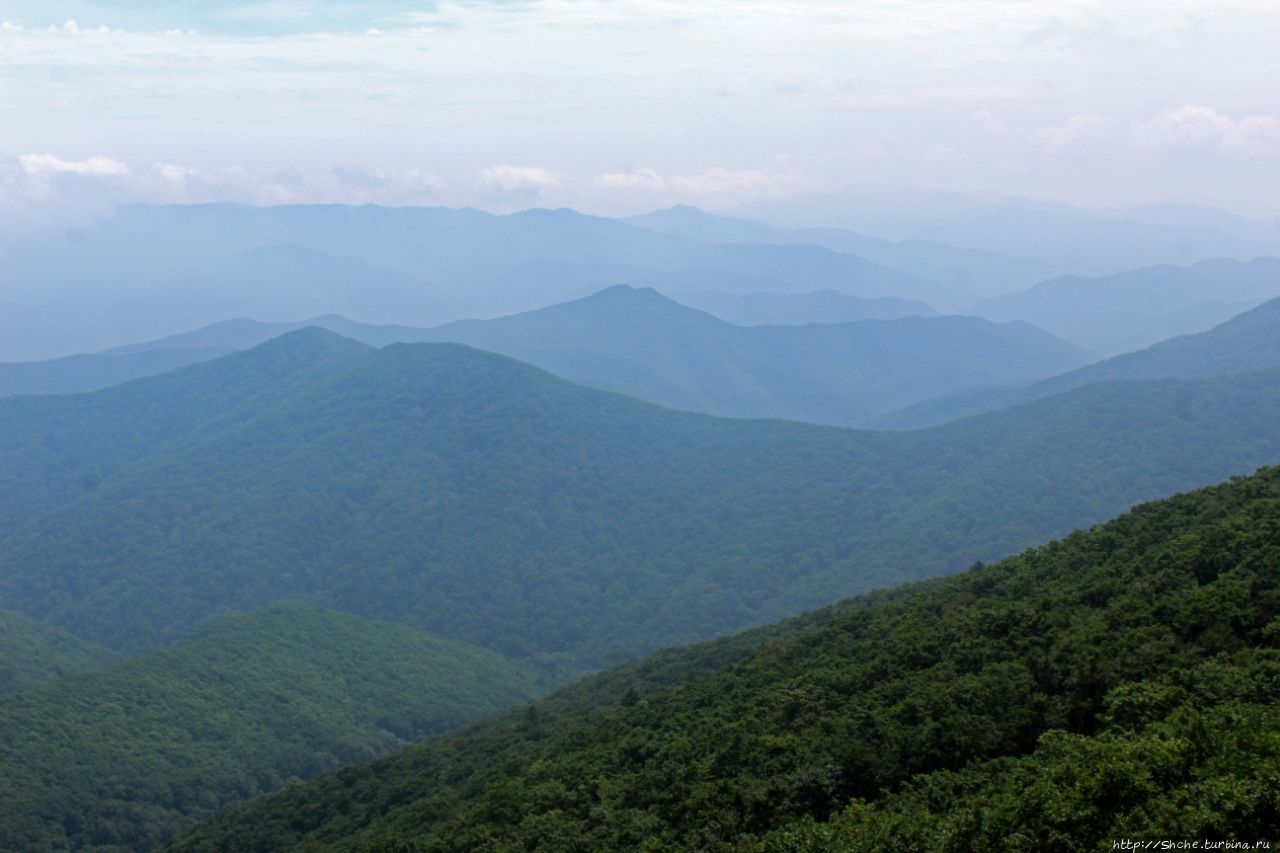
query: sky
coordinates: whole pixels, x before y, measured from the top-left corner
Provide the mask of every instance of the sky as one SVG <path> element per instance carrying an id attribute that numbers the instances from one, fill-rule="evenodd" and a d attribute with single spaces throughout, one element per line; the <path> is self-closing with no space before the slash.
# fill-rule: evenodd
<path id="1" fill-rule="evenodd" d="M 61 215 L 126 201 L 320 202 L 471 205 L 496 210 L 562 205 L 613 216 L 682 202 L 718 210 L 871 182 L 943 189 L 988 197 L 1029 196 L 1095 207 L 1171 204 L 1214 206 L 1268 219 L 1280 215 L 1280 7 L 1278 0 L 856 0 L 796 2 L 745 0 L 477 0 L 470 2 L 235 0 L 0 0 L 0 221 Z"/>

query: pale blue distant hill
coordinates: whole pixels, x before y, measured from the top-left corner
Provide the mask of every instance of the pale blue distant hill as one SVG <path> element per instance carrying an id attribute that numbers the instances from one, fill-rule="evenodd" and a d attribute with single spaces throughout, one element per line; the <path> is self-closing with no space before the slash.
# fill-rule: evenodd
<path id="1" fill-rule="evenodd" d="M 938 302 L 938 307 L 955 308 L 978 296 L 989 296 L 1027 288 L 1062 271 L 1059 267 L 1026 258 L 970 249 L 962 249 L 929 241 L 894 241 L 870 237 L 850 230 L 828 227 L 781 228 L 753 220 L 711 214 L 694 207 L 682 205 L 628 218 L 626 222 L 663 233 L 680 235 L 706 243 L 810 244 L 860 256 L 879 264 L 946 285 L 948 302 Z"/>
<path id="2" fill-rule="evenodd" d="M 455 319 L 500 316 L 584 296 L 616 283 L 661 285 L 667 276 L 695 289 L 802 294 L 828 288 L 857 297 L 895 297 L 940 305 L 957 302 L 954 286 L 881 264 L 856 254 L 810 243 L 717 245 L 565 209 L 497 215 L 469 209 L 320 205 L 265 207 L 212 204 L 188 206 L 125 206 L 107 218 L 73 232 L 44 232 L 5 244 L 6 302 L 0 317 L 0 361 L 30 360 L 107 348 L 241 316 L 277 321 L 335 313 L 365 322 L 434 325 Z"/>
<path id="3" fill-rule="evenodd" d="M 1117 356 L 1023 387 L 1008 389 L 986 389 L 923 402 L 872 420 L 869 425 L 890 429 L 918 428 L 944 423 L 962 417 L 1010 407 L 1100 381 L 1123 379 L 1154 379 L 1223 376 L 1248 373 L 1280 367 L 1280 299 L 1273 299 L 1206 332 L 1173 338 L 1142 350 Z"/>
<path id="4" fill-rule="evenodd" d="M 333 314 L 294 323 L 261 323 L 248 320 L 227 321 L 181 335 L 88 356 L 45 363 L 0 365 L 0 389 L 23 382 L 23 393 L 60 393 L 106 386 L 101 380 L 111 369 L 138 368 L 132 378 L 158 373 L 163 362 L 202 361 L 222 352 L 244 349 L 306 325 L 316 325 L 373 346 L 407 342 L 457 342 L 511 356 L 569 379 L 674 408 L 738 418 L 773 418 L 845 425 L 925 399 L 974 388 L 1032 381 L 1088 363 L 1094 355 L 1023 322 L 996 323 L 971 316 L 912 316 L 822 324 L 739 326 L 670 300 L 653 290 L 619 285 L 576 301 L 490 320 L 466 320 L 431 328 L 362 324 Z M 764 314 L 786 311 L 789 297 L 772 297 Z M 817 295 L 817 305 L 799 305 L 806 310 L 850 298 Z"/>

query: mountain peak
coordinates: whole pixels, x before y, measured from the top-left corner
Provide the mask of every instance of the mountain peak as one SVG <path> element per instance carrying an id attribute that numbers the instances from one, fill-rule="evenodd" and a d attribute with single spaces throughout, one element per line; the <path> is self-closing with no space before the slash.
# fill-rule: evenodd
<path id="1" fill-rule="evenodd" d="M 320 355 L 329 355 L 346 351 L 352 353 L 371 351 L 373 348 L 324 328 L 313 325 L 290 331 L 270 339 L 247 351 L 246 354 L 299 356 Z"/>
<path id="2" fill-rule="evenodd" d="M 619 283 L 602 289 L 584 298 L 584 300 L 595 300 L 618 299 L 636 300 L 641 299 L 656 302 L 662 302 L 677 304 L 663 295 L 653 288 L 648 286 L 636 286 L 623 283 Z"/>

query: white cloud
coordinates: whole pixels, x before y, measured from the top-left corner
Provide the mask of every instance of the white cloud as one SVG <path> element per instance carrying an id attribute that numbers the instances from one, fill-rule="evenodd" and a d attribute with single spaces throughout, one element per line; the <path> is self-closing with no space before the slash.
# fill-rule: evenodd
<path id="1" fill-rule="evenodd" d="M 117 177 L 129 175 L 131 171 L 125 163 L 105 156 L 98 156 L 78 161 L 68 161 L 51 154 L 26 154 L 18 158 L 23 169 L 30 175 L 50 175 L 66 173 L 84 176 Z"/>
<path id="2" fill-rule="evenodd" d="M 596 176 L 593 181 L 595 186 L 607 189 L 634 189 L 661 190 L 667 187 L 666 181 L 654 169 L 642 168 L 630 171 L 604 173 Z"/>
<path id="3" fill-rule="evenodd" d="M 556 173 L 546 168 L 530 166 L 516 166 L 504 164 L 487 167 L 480 171 L 477 177 L 482 188 L 500 193 L 518 196 L 535 196 L 544 191 L 558 188 L 562 182 Z"/>
<path id="4" fill-rule="evenodd" d="M 699 0 L 556 0 L 397 2 L 431 11 L 411 16 L 362 14 L 363 4 L 274 1 L 276 12 L 260 23 L 195 9 L 218 4 L 111 4 L 70 0 L 15 0 L 4 12 L 27 25 L 0 22 L 0 154 L 53 150 L 73 139 L 131 163 L 136 192 L 201 198 L 222 188 L 236 198 L 471 204 L 567 203 L 586 208 L 660 198 L 732 205 L 734 197 L 789 192 L 804 174 L 825 189 L 866 180 L 933 184 L 971 192 L 1070 195 L 1095 186 L 1094 201 L 1116 193 L 1114 175 L 1129 176 L 1126 200 L 1185 192 L 1189 203 L 1256 203 L 1275 215 L 1264 173 L 1277 146 L 1273 48 L 1280 39 L 1280 5 L 1273 0 L 1168 0 L 1157 7 L 1139 0 Z M 1194 188 L 1186 157 L 1152 157 L 1154 149 L 1218 160 Z M 1215 106 L 1176 109 L 1152 119 L 1152 105 L 1176 105 L 1190 99 Z M 91 173 L 45 169 L 63 185 Z M 289 167 L 308 177 L 306 184 L 270 177 Z M 117 16 L 101 28 L 92 8 Z M 775 165 L 778 151 L 787 152 L 793 167 Z M 341 176 L 334 164 L 360 164 Z"/>
<path id="5" fill-rule="evenodd" d="M 1252 115 L 1239 119 L 1234 119 L 1206 105 L 1190 103 L 1161 113 L 1139 127 L 1137 136 L 1140 143 L 1151 148 L 1202 154 L 1213 154 L 1243 159 L 1280 156 L 1280 117 L 1265 115 Z"/>
<path id="6" fill-rule="evenodd" d="M 163 181 L 167 182 L 174 185 L 185 185 L 187 179 L 192 174 L 192 170 L 186 167 L 169 163 L 159 162 L 154 165 L 155 171 Z"/>
<path id="7" fill-rule="evenodd" d="M 48 31 L 52 33 L 56 33 L 60 32 L 67 35 L 76 36 L 83 34 L 90 34 L 101 35 L 110 34 L 112 31 L 108 26 L 102 25 L 96 27 L 86 28 L 80 26 L 77 20 L 73 19 L 69 19 L 63 23 L 61 27 L 49 27 Z"/>

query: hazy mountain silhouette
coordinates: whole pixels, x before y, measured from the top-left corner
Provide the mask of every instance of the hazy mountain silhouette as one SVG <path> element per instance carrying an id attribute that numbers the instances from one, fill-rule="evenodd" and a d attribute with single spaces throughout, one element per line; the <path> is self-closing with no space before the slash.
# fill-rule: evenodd
<path id="1" fill-rule="evenodd" d="M 998 321 L 1023 319 L 1075 343 L 1104 354 L 1131 351 L 1174 336 L 1206 330 L 1266 300 L 1280 296 L 1280 258 L 1265 257 L 1245 263 L 1221 259 L 1204 261 L 1185 267 L 1161 266 L 1134 270 L 1100 278 L 1063 277 L 1041 283 L 1024 292 L 984 300 L 972 307 L 973 313 Z"/>
<path id="2" fill-rule="evenodd" d="M 923 402 L 872 420 L 871 424 L 880 428 L 907 429 L 936 425 L 961 417 L 1009 407 L 1099 381 L 1118 379 L 1180 378 L 1240 374 L 1280 367 L 1280 299 L 1274 299 L 1239 315 L 1206 332 L 1174 338 L 1139 351 L 1110 358 L 1024 387 L 976 391 Z"/>

